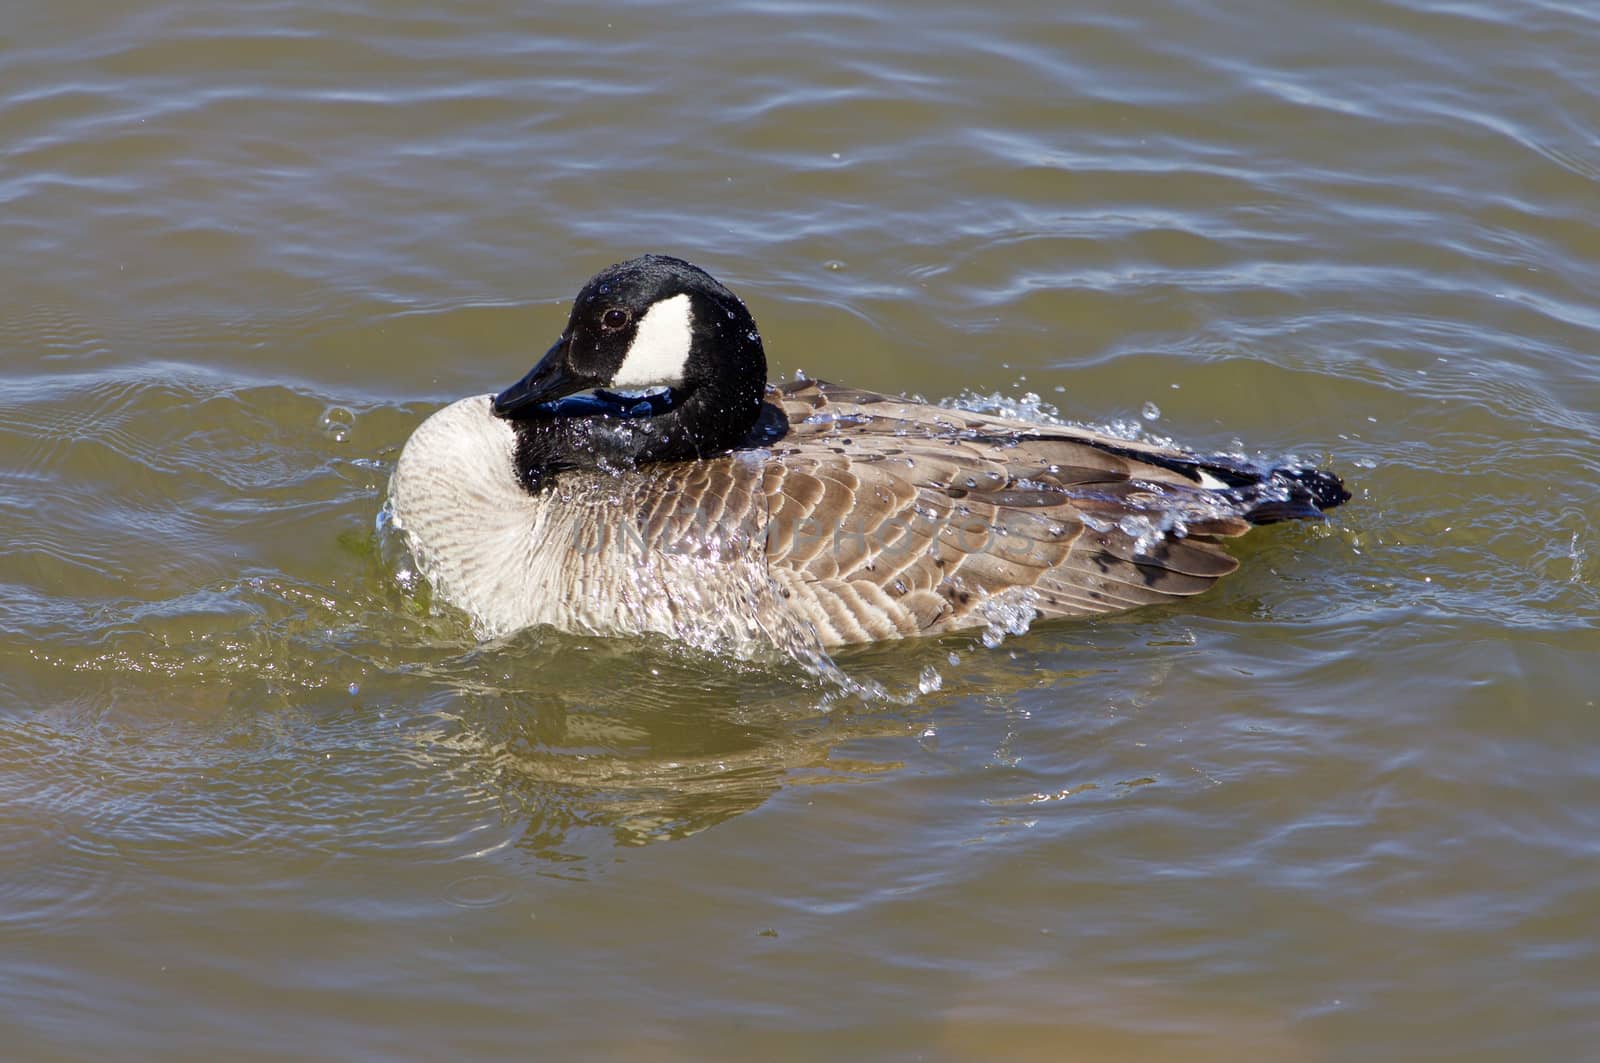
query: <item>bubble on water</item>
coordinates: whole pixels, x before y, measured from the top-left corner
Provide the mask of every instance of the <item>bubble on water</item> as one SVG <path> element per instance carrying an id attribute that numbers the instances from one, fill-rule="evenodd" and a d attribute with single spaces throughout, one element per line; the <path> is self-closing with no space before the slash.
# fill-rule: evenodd
<path id="1" fill-rule="evenodd" d="M 1161 412 L 1159 407 L 1152 401 L 1146 401 L 1141 408 L 1141 414 L 1144 419 L 1148 421 L 1153 421 L 1159 419 Z"/>
<path id="2" fill-rule="evenodd" d="M 919 678 L 918 689 L 921 694 L 926 695 L 939 691 L 943 685 L 942 676 L 933 666 L 929 665 L 922 669 Z"/>
<path id="3" fill-rule="evenodd" d="M 360 688 L 359 684 L 355 682 L 351 682 L 348 686 L 348 692 L 350 696 L 354 697 L 360 694 Z"/>
<path id="4" fill-rule="evenodd" d="M 448 885 L 443 896 L 450 903 L 463 909 L 484 909 L 496 907 L 513 899 L 515 881 L 499 874 L 479 874 L 461 877 Z"/>
<path id="5" fill-rule="evenodd" d="M 320 418 L 320 426 L 337 442 L 343 442 L 348 439 L 355 423 L 355 414 L 347 408 L 336 405 L 331 405 L 325 409 Z"/>

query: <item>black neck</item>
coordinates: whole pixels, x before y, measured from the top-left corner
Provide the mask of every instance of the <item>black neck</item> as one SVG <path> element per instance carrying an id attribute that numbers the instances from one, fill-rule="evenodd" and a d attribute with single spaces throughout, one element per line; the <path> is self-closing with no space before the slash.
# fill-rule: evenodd
<path id="1" fill-rule="evenodd" d="M 685 382 L 669 390 L 664 398 L 629 398 L 601 391 L 548 404 L 539 413 L 512 421 L 517 435 L 516 457 L 519 476 L 529 491 L 538 491 L 553 473 L 572 468 L 624 469 L 644 463 L 706 459 L 747 443 L 762 414 L 766 375 L 765 352 L 754 323 L 741 300 L 712 281 L 696 293 L 691 354 L 685 368 Z"/>
<path id="2" fill-rule="evenodd" d="M 550 476 L 567 469 L 588 468 L 620 470 L 651 462 L 699 460 L 727 452 L 747 442 L 762 412 L 761 395 L 764 384 L 751 388 L 700 388 L 695 391 L 645 399 L 600 395 L 550 404 L 548 415 L 511 422 L 516 434 L 516 461 L 519 478 L 528 491 L 537 491 L 548 485 Z"/>

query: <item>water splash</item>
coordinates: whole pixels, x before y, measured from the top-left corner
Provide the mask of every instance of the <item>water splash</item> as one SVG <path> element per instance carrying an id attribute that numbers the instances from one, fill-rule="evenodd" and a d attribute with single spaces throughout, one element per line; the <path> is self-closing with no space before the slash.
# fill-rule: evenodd
<path id="1" fill-rule="evenodd" d="M 385 499 L 375 519 L 374 533 L 379 555 L 385 570 L 389 573 L 398 589 L 408 596 L 416 596 L 421 578 L 419 567 L 410 549 L 402 524 L 390 500 Z"/>
<path id="2" fill-rule="evenodd" d="M 980 636 L 983 645 L 990 649 L 997 649 L 1007 636 L 1018 636 L 1026 634 L 1037 615 L 1037 594 L 1029 588 L 1015 588 L 992 596 L 985 600 L 980 608 L 980 613 L 987 623 Z"/>
<path id="3" fill-rule="evenodd" d="M 1040 395 L 1030 391 L 1014 397 L 995 392 L 985 394 L 966 390 L 957 397 L 938 401 L 939 407 L 987 415 L 1028 423 L 1067 426 L 1071 423 L 1061 417 L 1058 408 L 1042 399 Z"/>
<path id="4" fill-rule="evenodd" d="M 1157 446 L 1173 446 L 1175 441 L 1169 437 L 1150 432 L 1145 422 L 1153 422 L 1162 415 L 1159 406 L 1152 401 L 1145 402 L 1141 408 L 1142 421 L 1134 418 L 1120 418 L 1101 423 L 1085 423 L 1064 418 L 1057 407 L 1043 400 L 1037 392 L 1028 391 L 1016 396 L 1009 396 L 999 392 L 983 393 L 968 391 L 954 398 L 941 400 L 936 404 L 944 408 L 986 415 L 1023 423 L 1081 429 L 1122 440 Z"/>

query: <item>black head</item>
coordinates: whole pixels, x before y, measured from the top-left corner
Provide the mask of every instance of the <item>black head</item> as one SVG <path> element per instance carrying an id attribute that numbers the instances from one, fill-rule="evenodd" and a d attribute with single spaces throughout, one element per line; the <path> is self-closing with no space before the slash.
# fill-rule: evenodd
<path id="1" fill-rule="evenodd" d="M 523 379 L 494 398 L 493 412 L 517 425 L 524 478 L 537 481 L 539 469 L 601 464 L 611 460 L 686 460 L 731 449 L 746 438 L 760 413 L 766 375 L 764 350 L 754 322 L 741 300 L 702 269 L 674 257 L 647 255 L 609 267 L 592 278 L 578 294 L 561 337 Z"/>
<path id="2" fill-rule="evenodd" d="M 599 390 L 601 404 L 609 392 L 667 389 L 674 409 L 705 393 L 745 401 L 718 411 L 731 420 L 743 420 L 735 434 L 742 434 L 756 418 L 766 373 L 764 351 L 754 322 L 740 299 L 704 271 L 680 259 L 651 254 L 609 267 L 592 278 L 576 296 L 564 333 L 527 376 L 495 398 L 494 413 L 510 420 L 563 414 L 555 401 L 583 392 Z M 616 403 L 618 416 L 637 405 L 636 401 Z M 597 406 L 585 404 L 577 409 L 591 413 Z"/>

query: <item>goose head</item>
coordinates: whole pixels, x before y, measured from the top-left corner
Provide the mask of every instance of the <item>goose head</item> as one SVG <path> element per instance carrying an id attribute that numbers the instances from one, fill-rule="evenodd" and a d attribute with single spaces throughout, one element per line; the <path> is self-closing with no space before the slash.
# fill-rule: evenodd
<path id="1" fill-rule="evenodd" d="M 528 374 L 493 398 L 493 415 L 510 422 L 518 435 L 518 462 L 525 484 L 533 487 L 547 472 L 569 467 L 624 462 L 696 459 L 726 451 L 744 441 L 760 416 L 766 377 L 765 353 L 755 322 L 740 299 L 706 272 L 681 259 L 648 254 L 607 268 L 590 279 L 575 298 L 564 332 Z"/>

